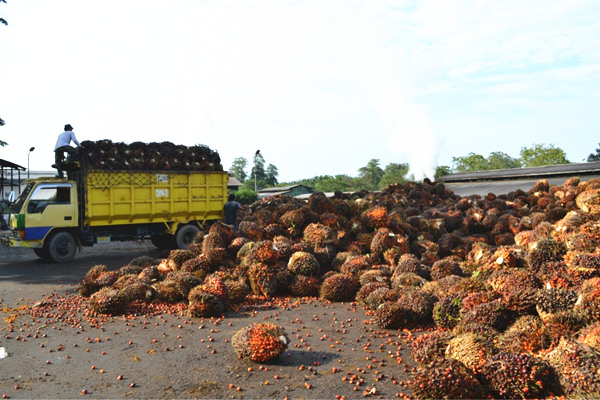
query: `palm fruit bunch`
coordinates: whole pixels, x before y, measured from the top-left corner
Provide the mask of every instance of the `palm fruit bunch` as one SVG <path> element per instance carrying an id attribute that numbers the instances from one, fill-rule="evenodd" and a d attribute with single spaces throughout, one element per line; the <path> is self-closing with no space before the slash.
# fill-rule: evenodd
<path id="1" fill-rule="evenodd" d="M 386 284 L 386 286 L 390 286 L 390 278 L 389 280 L 390 271 L 387 266 L 377 266 L 372 269 L 363 272 L 359 277 L 359 285 L 363 286 L 368 283 L 373 282 L 377 282 Z"/>
<path id="2" fill-rule="evenodd" d="M 313 277 L 319 276 L 320 272 L 320 265 L 318 261 L 314 255 L 308 252 L 300 251 L 293 253 L 290 257 L 288 262 L 287 267 L 289 271 L 296 275 L 301 275 Z"/>
<path id="3" fill-rule="evenodd" d="M 536 310 L 539 316 L 543 319 L 545 319 L 553 313 L 567 311 L 572 309 L 577 301 L 578 297 L 577 292 L 571 289 L 555 288 L 547 286 L 538 290 L 536 294 Z"/>
<path id="4" fill-rule="evenodd" d="M 587 280 L 582 283 L 581 287 L 578 291 L 578 299 L 574 306 L 574 309 L 588 318 L 590 322 L 600 320 L 600 277 L 596 277 Z"/>
<path id="5" fill-rule="evenodd" d="M 164 281 L 170 281 L 174 282 L 175 286 L 181 295 L 182 298 L 187 298 L 191 289 L 202 284 L 203 280 L 199 278 L 191 273 L 178 270 L 179 271 L 173 271 L 167 274 Z"/>
<path id="6" fill-rule="evenodd" d="M 310 223 L 304 229 L 303 234 L 303 238 L 305 242 L 312 246 L 320 246 L 334 242 L 334 234 L 332 230 L 327 226 L 320 223 Z"/>
<path id="7" fill-rule="evenodd" d="M 445 351 L 445 356 L 448 358 L 458 360 L 475 373 L 479 373 L 485 364 L 488 357 L 492 355 L 495 351 L 493 341 L 488 337 L 471 332 L 467 332 L 456 336 L 449 340 L 448 345 Z"/>
<path id="8" fill-rule="evenodd" d="M 381 258 L 385 252 L 394 248 L 398 244 L 398 240 L 395 234 L 388 228 L 383 227 L 376 230 L 370 245 L 370 249 L 371 253 Z"/>
<path id="9" fill-rule="evenodd" d="M 247 326 L 236 332 L 232 338 L 232 345 L 240 359 L 247 359 L 259 363 L 266 362 L 277 357 L 285 351 L 288 345 L 289 340 L 283 328 L 277 325 L 268 323 L 257 323 Z"/>
<path id="10" fill-rule="evenodd" d="M 207 277 L 201 287 L 206 291 L 216 296 L 222 303 L 226 308 L 229 304 L 229 294 L 228 287 L 224 281 L 219 275 L 215 273 Z"/>
<path id="11" fill-rule="evenodd" d="M 450 256 L 443 259 L 437 261 L 431 266 L 431 270 L 430 272 L 432 280 L 438 280 L 447 276 L 453 275 L 462 276 L 463 272 L 460 266 L 460 259 L 455 256 Z"/>
<path id="12" fill-rule="evenodd" d="M 547 329 L 543 321 L 539 316 L 533 315 L 523 315 L 518 318 L 499 336 L 496 344 L 499 349 L 506 352 L 529 353 L 534 354 L 550 344 L 550 338 Z"/>
<path id="13" fill-rule="evenodd" d="M 320 280 L 318 278 L 301 275 L 293 276 L 293 280 L 289 283 L 289 291 L 293 296 L 304 297 L 318 297 L 321 284 Z"/>
<path id="14" fill-rule="evenodd" d="M 510 314 L 507 308 L 501 303 L 497 301 L 492 301 L 490 302 L 480 304 L 474 307 L 470 310 L 462 314 L 461 320 L 460 324 L 464 324 L 477 323 L 489 326 L 501 332 L 507 328 L 510 322 Z"/>
<path id="15" fill-rule="evenodd" d="M 119 293 L 123 296 L 126 303 L 131 303 L 137 301 L 149 302 L 153 300 L 156 296 L 155 290 L 149 285 L 145 283 L 137 281 L 134 281 L 125 285 L 121 288 Z"/>
<path id="16" fill-rule="evenodd" d="M 409 313 L 406 309 L 402 307 L 396 302 L 390 301 L 386 301 L 379 305 L 375 311 L 373 318 L 373 320 L 378 327 L 384 329 L 398 329 L 407 325 L 409 321 Z"/>
<path id="17" fill-rule="evenodd" d="M 126 305 L 126 298 L 119 290 L 109 287 L 105 287 L 91 295 L 88 301 L 88 304 L 91 311 L 101 314 L 114 315 L 122 313 Z"/>
<path id="18" fill-rule="evenodd" d="M 320 299 L 336 302 L 349 301 L 353 300 L 358 289 L 358 281 L 349 275 L 341 273 L 335 273 L 325 279 L 322 283 L 320 291 Z"/>
<path id="19" fill-rule="evenodd" d="M 400 307 L 406 311 L 406 317 L 408 322 L 413 325 L 428 325 L 433 322 L 432 317 L 433 307 L 437 300 L 438 299 L 431 294 L 417 288 L 412 288 L 404 291 L 400 294 L 397 303 Z"/>
<path id="20" fill-rule="evenodd" d="M 163 276 L 158 269 L 158 265 L 153 265 L 151 266 L 145 267 L 138 275 L 138 279 L 143 282 L 150 284 L 154 283 L 160 280 Z"/>
<path id="21" fill-rule="evenodd" d="M 120 277 L 118 272 L 116 271 L 107 271 L 98 276 L 98 277 L 95 281 L 96 284 L 100 287 L 109 287 L 113 285 L 119 278 Z"/>
<path id="22" fill-rule="evenodd" d="M 188 302 L 189 302 L 188 309 L 188 315 L 192 317 L 218 317 L 222 316 L 225 310 L 225 306 L 216 295 L 208 291 L 203 286 L 198 286 L 189 291 Z"/>
<path id="23" fill-rule="evenodd" d="M 227 287 L 227 289 L 229 296 L 229 302 L 232 304 L 236 304 L 241 303 L 246 300 L 247 297 L 251 292 L 250 286 L 242 279 L 226 279 L 224 282 Z"/>
<path id="24" fill-rule="evenodd" d="M 356 295 L 356 299 L 359 304 L 366 305 L 366 299 L 371 293 L 377 289 L 382 288 L 388 288 L 388 285 L 382 282 L 373 281 L 375 282 L 369 282 L 361 286 Z"/>
<path id="25" fill-rule="evenodd" d="M 502 287 L 496 290 L 501 296 L 500 300 L 509 310 L 514 311 L 520 314 L 531 314 L 535 312 L 537 303 L 536 298 L 538 291 L 543 285 L 532 272 L 524 269 L 511 269 L 509 273 L 504 277 Z"/>
<path id="26" fill-rule="evenodd" d="M 158 300 L 171 304 L 174 304 L 182 301 L 185 299 L 182 294 L 176 282 L 172 280 L 167 279 L 154 283 L 152 287 L 156 293 L 156 296 Z"/>
<path id="27" fill-rule="evenodd" d="M 135 142 L 128 144 L 105 139 L 97 141 L 82 141 L 80 154 L 82 163 L 91 169 L 102 170 L 174 171 L 222 171 L 223 169 L 218 153 L 203 145 L 190 146 L 176 145 L 168 141 L 147 143 Z"/>
<path id="28" fill-rule="evenodd" d="M 445 351 L 449 343 L 453 336 L 450 332 L 437 330 L 418 335 L 410 344 L 410 354 L 414 361 L 421 365 L 426 365 L 436 359 L 443 358 L 445 355 Z"/>
<path id="29" fill-rule="evenodd" d="M 556 393 L 557 388 L 554 383 L 556 378 L 549 364 L 540 358 L 524 353 L 500 352 L 489 357 L 486 362 L 481 373 L 485 381 L 490 387 L 494 395 L 503 398 L 515 399 L 516 398 L 544 398 L 548 396 L 552 393 Z"/>
<path id="30" fill-rule="evenodd" d="M 440 299 L 433 305 L 432 316 L 434 322 L 438 327 L 452 329 L 460 322 L 461 318 L 462 301 L 463 295 L 461 294 L 446 295 Z"/>
<path id="31" fill-rule="evenodd" d="M 433 361 L 425 366 L 419 366 L 412 376 L 411 385 L 415 397 L 419 399 L 474 399 L 483 398 L 485 391 L 483 386 L 469 369 L 459 361 L 453 359 L 441 358 Z"/>
<path id="32" fill-rule="evenodd" d="M 251 289 L 254 294 L 264 296 L 274 296 L 277 292 L 278 285 L 277 276 L 277 271 L 276 267 L 265 263 L 255 262 L 248 268 L 248 275 Z"/>
<path id="33" fill-rule="evenodd" d="M 397 292 L 387 287 L 379 287 L 374 290 L 365 297 L 364 301 L 364 305 L 367 309 L 376 310 L 379 306 L 385 302 L 395 302 L 398 300 L 398 296 Z"/>
<path id="34" fill-rule="evenodd" d="M 89 296 L 100 289 L 101 286 L 96 282 L 99 276 L 108 271 L 108 266 L 99 264 L 94 266 L 88 271 L 84 277 L 79 289 L 79 294 L 82 296 Z"/>
<path id="35" fill-rule="evenodd" d="M 340 267 L 340 272 L 351 276 L 358 280 L 363 273 L 370 268 L 369 259 L 363 255 L 349 256 Z"/>
<path id="36" fill-rule="evenodd" d="M 176 270 L 180 270 L 183 263 L 187 261 L 196 257 L 194 253 L 186 249 L 175 249 L 170 251 L 168 258 L 173 261 L 176 265 Z"/>

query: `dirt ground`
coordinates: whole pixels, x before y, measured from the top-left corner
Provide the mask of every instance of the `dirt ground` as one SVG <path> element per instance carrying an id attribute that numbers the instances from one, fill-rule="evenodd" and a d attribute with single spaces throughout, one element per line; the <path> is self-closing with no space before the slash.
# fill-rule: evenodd
<path id="1" fill-rule="evenodd" d="M 130 315 L 98 319 L 84 314 L 85 300 L 76 295 L 79 283 L 92 265 L 103 264 L 115 270 L 139 255 L 161 256 L 150 243 L 143 243 L 111 244 L 87 248 L 70 263 L 61 265 L 44 263 L 27 250 L 0 249 L 0 346 L 8 355 L 0 360 L 0 395 L 6 398 L 284 398 L 298 399 L 381 398 L 405 397 L 410 395 L 410 371 L 414 365 L 410 358 L 409 343 L 414 332 L 379 330 L 360 306 L 352 303 L 327 303 L 314 299 L 279 298 L 271 303 L 258 302 L 227 312 L 224 319 L 201 319 L 187 317 L 184 307 L 148 307 Z M 287 350 L 276 360 L 262 365 L 239 359 L 230 343 L 235 332 L 247 325 L 262 321 L 270 321 L 283 327 L 291 341 Z"/>

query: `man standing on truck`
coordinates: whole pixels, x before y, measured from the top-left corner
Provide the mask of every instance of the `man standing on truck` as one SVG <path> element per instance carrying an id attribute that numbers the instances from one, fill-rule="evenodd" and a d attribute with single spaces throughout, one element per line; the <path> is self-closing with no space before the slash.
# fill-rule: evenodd
<path id="1" fill-rule="evenodd" d="M 71 140 L 76 144 L 78 148 L 81 146 L 73 132 L 73 128 L 70 124 L 66 124 L 64 128 L 64 132 L 59 135 L 54 149 L 55 155 L 55 163 L 54 167 L 56 168 L 58 173 L 56 177 L 62 178 L 64 177 L 62 168 L 61 167 L 61 163 L 64 158 L 64 154 L 66 151 L 69 155 L 77 153 L 77 149 L 70 146 Z"/>
<path id="2" fill-rule="evenodd" d="M 225 223 L 229 225 L 233 225 L 236 232 L 238 231 L 237 215 L 237 211 L 243 207 L 239 202 L 235 201 L 235 194 L 231 193 L 228 197 L 228 201 L 225 204 L 223 208 L 224 209 Z"/>

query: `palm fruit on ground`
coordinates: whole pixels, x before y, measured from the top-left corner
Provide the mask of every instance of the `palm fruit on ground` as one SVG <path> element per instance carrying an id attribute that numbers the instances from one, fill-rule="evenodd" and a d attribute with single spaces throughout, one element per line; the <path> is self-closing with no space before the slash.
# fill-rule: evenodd
<path id="1" fill-rule="evenodd" d="M 426 366 L 419 366 L 412 376 L 411 385 L 415 397 L 419 399 L 474 399 L 483 398 L 485 391 L 483 386 L 469 369 L 460 362 L 452 359 L 441 358 L 431 362 Z"/>
<path id="2" fill-rule="evenodd" d="M 255 323 L 236 332 L 232 338 L 232 344 L 239 358 L 247 358 L 258 363 L 266 362 L 275 358 L 284 352 L 288 345 L 289 340 L 283 328 L 277 325 L 270 323 Z"/>
<path id="3" fill-rule="evenodd" d="M 188 315 L 199 318 L 202 317 L 220 317 L 224 314 L 225 307 L 218 297 L 212 293 L 209 292 L 201 286 L 197 286 L 190 291 L 188 298 L 189 305 L 188 306 Z"/>
<path id="4" fill-rule="evenodd" d="M 348 275 L 340 273 L 336 273 L 325 279 L 321 285 L 320 294 L 321 299 L 328 300 L 333 302 L 350 301 L 354 300 L 358 287 L 358 282 L 352 277 Z"/>
<path id="5" fill-rule="evenodd" d="M 122 313 L 127 303 L 125 296 L 115 289 L 109 287 L 105 287 L 96 292 L 89 298 L 88 302 L 90 310 L 101 314 L 114 315 Z"/>

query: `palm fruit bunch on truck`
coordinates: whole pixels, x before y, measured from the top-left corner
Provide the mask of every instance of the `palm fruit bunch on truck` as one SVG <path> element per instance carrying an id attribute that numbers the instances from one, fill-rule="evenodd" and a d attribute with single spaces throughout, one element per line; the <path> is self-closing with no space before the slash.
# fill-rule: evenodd
<path id="1" fill-rule="evenodd" d="M 85 141 L 81 142 L 80 157 L 85 167 L 96 170 L 127 170 L 150 171 L 158 170 L 163 171 L 223 171 L 219 154 L 205 145 L 196 145 L 192 146 L 176 145 L 168 141 L 144 143 L 139 141 L 128 144 L 105 139 L 97 141 Z"/>

